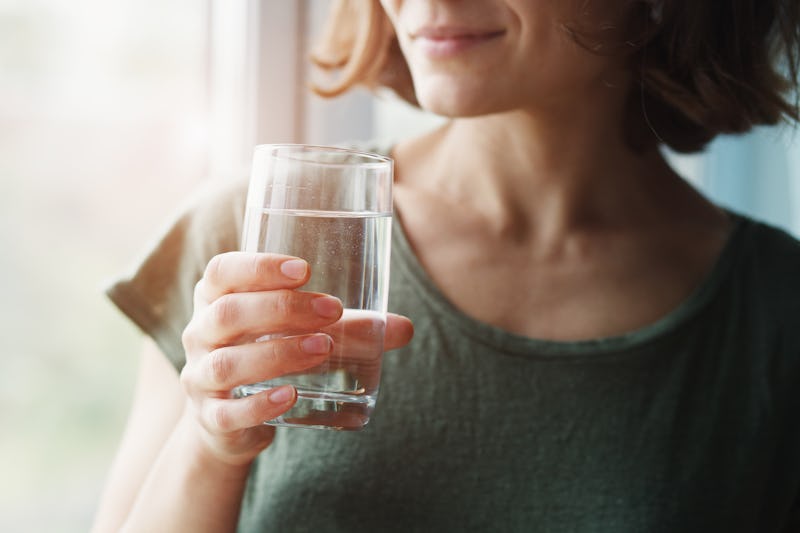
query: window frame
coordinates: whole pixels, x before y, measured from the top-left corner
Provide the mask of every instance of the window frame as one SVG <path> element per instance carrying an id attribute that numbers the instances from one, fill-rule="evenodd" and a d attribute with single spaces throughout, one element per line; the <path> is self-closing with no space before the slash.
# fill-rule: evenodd
<path id="1" fill-rule="evenodd" d="M 289 2 L 250 0 L 235 2 L 223 0 L 208 0 L 210 44 L 209 50 L 210 138 L 210 173 L 212 178 L 228 179 L 232 176 L 247 175 L 254 146 L 266 143 L 297 143 L 330 144 L 369 139 L 373 132 L 373 97 L 365 91 L 357 90 L 332 100 L 326 100 L 312 94 L 309 87 L 311 41 L 323 24 L 330 2 L 322 0 L 296 0 Z"/>

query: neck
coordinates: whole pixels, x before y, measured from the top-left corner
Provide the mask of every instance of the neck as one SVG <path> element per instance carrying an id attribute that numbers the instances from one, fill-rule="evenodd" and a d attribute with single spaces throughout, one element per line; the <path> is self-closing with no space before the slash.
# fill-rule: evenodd
<path id="1" fill-rule="evenodd" d="M 398 148 L 400 180 L 423 180 L 410 186 L 426 189 L 482 214 L 500 231 L 528 231 L 533 228 L 556 236 L 586 224 L 598 224 L 625 215 L 646 214 L 651 203 L 658 203 L 658 194 L 653 194 L 659 183 L 677 180 L 656 149 L 639 154 L 626 145 L 620 120 L 622 99 L 612 104 L 585 99 L 585 105 L 565 111 L 557 109 L 530 111 L 521 110 L 472 118 L 458 118 L 424 138 Z M 416 170 L 402 167 L 406 161 L 415 161 Z"/>

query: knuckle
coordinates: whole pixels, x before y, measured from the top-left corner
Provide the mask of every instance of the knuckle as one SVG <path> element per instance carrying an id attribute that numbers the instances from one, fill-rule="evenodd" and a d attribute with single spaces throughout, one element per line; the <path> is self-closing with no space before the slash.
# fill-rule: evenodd
<path id="1" fill-rule="evenodd" d="M 189 392 L 193 386 L 193 381 L 191 375 L 191 371 L 189 365 L 185 365 L 181 371 L 179 375 L 179 381 L 182 388 L 185 392 Z"/>
<path id="2" fill-rule="evenodd" d="M 251 400 L 247 406 L 247 418 L 254 423 L 259 423 L 273 418 L 272 411 L 274 411 L 274 406 L 268 401 L 267 396 L 263 394 L 258 394 L 247 399 Z"/>
<path id="3" fill-rule="evenodd" d="M 178 380 L 180 383 L 181 389 L 187 396 L 191 396 L 194 385 L 194 381 L 192 380 L 191 373 L 185 365 L 178 376 Z"/>
<path id="4" fill-rule="evenodd" d="M 218 348 L 210 353 L 208 359 L 208 367 L 209 377 L 211 384 L 217 387 L 223 388 L 228 385 L 235 371 L 235 359 L 228 348 Z"/>
<path id="5" fill-rule="evenodd" d="M 259 359 L 260 359 L 262 368 L 274 373 L 282 358 L 285 350 L 283 348 L 285 341 L 281 339 L 277 339 L 266 342 L 260 343 Z"/>
<path id="6" fill-rule="evenodd" d="M 274 291 L 273 311 L 277 319 L 284 323 L 286 323 L 291 316 L 295 307 L 294 300 L 295 293 L 293 291 L 285 290 L 281 290 L 277 291 Z"/>
<path id="7" fill-rule="evenodd" d="M 199 379 L 199 373 L 196 365 L 189 363 L 187 363 L 181 370 L 178 377 L 181 389 L 187 398 L 197 398 L 203 394 L 203 390 L 202 384 Z"/>
<path id="8" fill-rule="evenodd" d="M 236 323 L 237 319 L 239 318 L 240 310 L 235 298 L 231 295 L 223 295 L 214 302 L 211 306 L 211 319 L 214 324 L 221 326 L 227 326 Z"/>
<path id="9" fill-rule="evenodd" d="M 230 411 L 225 403 L 221 402 L 215 402 L 208 407 L 209 413 L 208 417 L 211 431 L 222 432 L 222 433 L 231 431 L 233 422 Z"/>
<path id="10" fill-rule="evenodd" d="M 205 278 L 201 278 L 195 283 L 193 292 L 193 296 L 195 304 L 196 305 L 204 300 L 205 288 L 206 283 Z"/>
<path id="11" fill-rule="evenodd" d="M 195 332 L 194 321 L 190 321 L 188 325 L 184 329 L 181 334 L 181 342 L 187 355 L 192 351 L 196 344 L 195 337 Z"/>
<path id="12" fill-rule="evenodd" d="M 203 278 L 213 284 L 219 282 L 223 277 L 223 272 L 224 254 L 213 256 L 206 267 Z"/>
<path id="13" fill-rule="evenodd" d="M 272 274 L 272 265 L 269 256 L 265 254 L 254 254 L 251 259 L 250 266 L 250 271 L 254 279 L 261 280 L 265 279 Z"/>
<path id="14" fill-rule="evenodd" d="M 293 355 L 297 352 L 302 352 L 299 346 L 300 342 L 300 337 L 286 337 L 288 338 L 277 339 L 273 342 L 268 343 L 269 345 L 264 347 L 263 357 L 270 360 L 275 364 Z"/>

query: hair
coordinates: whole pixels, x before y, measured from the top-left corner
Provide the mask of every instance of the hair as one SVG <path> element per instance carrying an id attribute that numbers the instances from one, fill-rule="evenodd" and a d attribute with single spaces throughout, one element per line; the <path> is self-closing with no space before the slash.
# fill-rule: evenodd
<path id="1" fill-rule="evenodd" d="M 800 67 L 800 3 L 796 0 L 623 0 L 631 11 L 621 40 L 609 41 L 601 38 L 607 28 L 591 28 L 589 24 L 565 23 L 561 27 L 577 44 L 596 54 L 628 54 L 635 81 L 628 97 L 625 133 L 629 143 L 639 150 L 662 143 L 679 152 L 697 152 L 719 134 L 744 133 L 758 125 L 774 125 L 782 121 L 800 121 L 800 92 L 797 87 Z M 325 30 L 312 57 L 314 64 L 326 73 L 338 75 L 331 83 L 312 85 L 313 90 L 321 96 L 334 97 L 359 84 L 372 88 L 387 87 L 412 104 L 418 106 L 409 69 L 401 52 L 392 26 L 378 0 L 337 0 L 332 6 Z M 593 0 L 581 0 L 584 9 Z"/>

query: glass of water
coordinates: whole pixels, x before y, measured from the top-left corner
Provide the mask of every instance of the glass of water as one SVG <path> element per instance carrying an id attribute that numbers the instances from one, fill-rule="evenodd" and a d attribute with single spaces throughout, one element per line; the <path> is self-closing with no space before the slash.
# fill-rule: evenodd
<path id="1" fill-rule="evenodd" d="M 333 339 L 333 354 L 319 366 L 265 382 L 238 387 L 233 394 L 244 397 L 279 385 L 294 384 L 299 394 L 294 408 L 267 424 L 358 431 L 369 421 L 378 393 L 387 306 L 391 235 L 393 163 L 390 158 L 375 154 L 331 147 L 283 144 L 256 146 L 248 194 L 242 244 L 243 251 L 280 253 L 300 257 L 310 263 L 311 279 L 300 289 L 337 296 L 343 302 L 344 312 L 340 320 L 322 330 Z"/>

